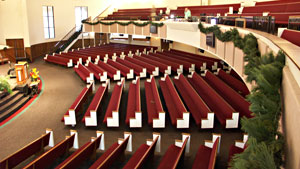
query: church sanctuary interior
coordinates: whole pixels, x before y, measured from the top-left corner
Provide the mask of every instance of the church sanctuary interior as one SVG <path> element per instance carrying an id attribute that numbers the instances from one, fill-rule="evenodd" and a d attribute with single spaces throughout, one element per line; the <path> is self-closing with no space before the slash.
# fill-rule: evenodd
<path id="1" fill-rule="evenodd" d="M 300 134 L 299 130 L 300 110 L 300 0 L 123 0 L 0 0 L 0 169 L 22 168 L 27 169 L 82 169 L 87 168 L 96 169 L 182 169 L 300 169 Z"/>

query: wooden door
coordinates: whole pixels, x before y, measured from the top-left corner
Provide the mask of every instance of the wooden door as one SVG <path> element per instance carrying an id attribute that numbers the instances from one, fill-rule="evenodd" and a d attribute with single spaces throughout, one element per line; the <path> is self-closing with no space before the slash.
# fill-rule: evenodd
<path id="1" fill-rule="evenodd" d="M 24 46 L 24 42 L 23 39 L 6 39 L 6 45 L 7 45 L 14 48 L 15 52 L 16 59 L 17 58 L 24 58 L 25 56 Z"/>

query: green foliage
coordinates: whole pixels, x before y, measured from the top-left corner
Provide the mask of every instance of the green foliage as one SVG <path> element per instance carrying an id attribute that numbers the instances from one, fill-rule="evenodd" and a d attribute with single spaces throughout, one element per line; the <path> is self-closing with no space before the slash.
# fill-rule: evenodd
<path id="1" fill-rule="evenodd" d="M 242 38 L 237 29 L 232 29 L 224 33 L 221 32 L 219 27 L 215 25 L 215 26 L 204 28 L 200 22 L 198 26 L 202 33 L 208 33 L 212 32 L 215 34 L 216 38 L 223 42 L 232 41 L 236 47 L 242 49 L 245 55 L 244 60 L 249 63 L 245 66 L 245 73 L 247 76 L 247 81 L 250 83 L 255 81 L 256 85 L 251 94 L 247 96 L 247 100 L 251 103 L 250 107 L 250 111 L 253 112 L 253 118 L 248 119 L 244 117 L 241 120 L 242 131 L 243 129 L 249 136 L 246 149 L 243 153 L 235 155 L 230 165 L 232 169 L 278 169 L 283 163 L 284 138 L 278 131 L 279 121 L 281 113 L 281 102 L 280 91 L 282 76 L 282 70 L 285 64 L 285 55 L 281 50 L 275 57 L 272 52 L 262 56 L 259 51 L 257 39 L 253 34 L 249 34 Z"/>
<path id="2" fill-rule="evenodd" d="M 159 23 L 151 22 L 153 21 L 141 22 L 133 22 L 135 21 L 123 22 L 116 21 L 108 22 L 104 22 L 100 21 L 96 22 L 90 22 L 83 20 L 82 23 L 92 25 L 102 24 L 103 25 L 109 25 L 118 24 L 122 26 L 127 26 L 131 24 L 135 25 L 136 26 L 142 27 L 146 26 L 150 24 L 154 26 L 161 27 L 165 24 L 163 22 Z"/>
<path id="3" fill-rule="evenodd" d="M 12 93 L 12 91 L 10 87 L 10 84 L 8 83 L 6 78 L 2 77 L 0 77 L 0 91 L 7 91 L 8 93 Z"/>
<path id="4" fill-rule="evenodd" d="M 274 161 L 272 150 L 270 150 L 268 146 L 263 142 L 262 143 L 258 143 L 255 139 L 250 138 L 247 142 L 253 146 L 247 148 L 243 153 L 235 155 L 230 165 L 232 169 L 275 169 L 276 165 Z"/>

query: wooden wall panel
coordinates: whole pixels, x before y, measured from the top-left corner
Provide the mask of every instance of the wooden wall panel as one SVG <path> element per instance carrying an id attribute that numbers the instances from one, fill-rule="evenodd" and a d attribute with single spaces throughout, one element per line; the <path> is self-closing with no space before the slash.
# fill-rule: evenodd
<path id="1" fill-rule="evenodd" d="M 127 34 L 132 34 L 130 35 L 134 34 L 134 26 L 135 25 L 131 24 L 127 26 Z"/>
<path id="2" fill-rule="evenodd" d="M 234 58 L 234 43 L 232 42 L 226 42 L 225 49 L 225 59 L 228 64 L 232 66 L 233 66 Z"/>
<path id="3" fill-rule="evenodd" d="M 148 25 L 144 27 L 143 28 L 143 35 L 146 36 L 150 36 L 150 26 Z"/>
<path id="4" fill-rule="evenodd" d="M 127 33 L 125 31 L 125 26 L 119 25 L 118 26 L 118 32 L 122 34 L 123 34 Z"/>
<path id="5" fill-rule="evenodd" d="M 135 35 L 142 35 L 142 27 L 136 26 L 135 27 Z"/>
<path id="6" fill-rule="evenodd" d="M 31 56 L 32 60 L 33 60 L 39 57 L 44 56 L 52 50 L 54 46 L 57 42 L 58 41 L 52 41 L 54 42 L 49 42 L 37 44 L 31 46 Z"/>

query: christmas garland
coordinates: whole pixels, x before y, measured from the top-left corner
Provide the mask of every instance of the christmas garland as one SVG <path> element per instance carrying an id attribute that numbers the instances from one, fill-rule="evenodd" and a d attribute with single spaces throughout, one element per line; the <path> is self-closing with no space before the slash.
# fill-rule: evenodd
<path id="1" fill-rule="evenodd" d="M 122 26 L 127 26 L 131 24 L 135 25 L 136 26 L 142 27 L 146 26 L 150 24 L 157 27 L 161 27 L 165 24 L 162 22 L 158 23 L 150 21 L 144 22 L 133 22 L 135 21 L 123 22 L 116 21 L 108 22 L 104 22 L 100 21 L 94 22 L 89 22 L 85 20 L 83 20 L 82 23 L 92 25 L 102 24 L 103 25 L 109 25 L 118 24 Z"/>
<path id="2" fill-rule="evenodd" d="M 246 81 L 250 83 L 254 81 L 256 82 L 256 86 L 247 97 L 247 100 L 251 103 L 250 107 L 250 111 L 253 112 L 253 118 L 248 119 L 244 117 L 241 121 L 242 130 L 249 134 L 247 145 L 247 147 L 244 152 L 240 154 L 236 154 L 230 164 L 231 169 L 273 168 L 279 168 L 283 163 L 283 157 L 284 139 L 281 133 L 278 132 L 279 121 L 281 114 L 281 100 L 280 91 L 282 76 L 282 70 L 285 64 L 285 55 L 281 50 L 276 57 L 271 52 L 261 56 L 260 51 L 259 53 L 257 38 L 251 33 L 242 38 L 236 28 L 230 30 L 223 33 L 217 25 L 210 27 L 204 28 L 201 22 L 198 27 L 202 33 L 207 34 L 213 32 L 218 40 L 225 42 L 232 41 L 236 47 L 240 48 L 244 52 L 245 56 L 244 60 L 249 63 L 245 66 L 245 73 L 247 77 Z"/>

